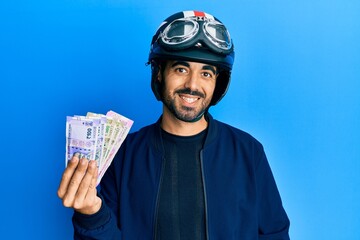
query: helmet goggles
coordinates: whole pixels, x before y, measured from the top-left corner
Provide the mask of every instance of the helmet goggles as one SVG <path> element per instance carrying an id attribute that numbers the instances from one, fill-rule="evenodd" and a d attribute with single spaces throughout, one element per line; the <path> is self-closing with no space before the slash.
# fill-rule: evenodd
<path id="1" fill-rule="evenodd" d="M 220 54 L 227 54 L 231 52 L 233 47 L 232 41 L 229 33 L 224 25 L 220 22 L 216 20 L 203 17 L 194 16 L 194 17 L 179 18 L 169 23 L 159 36 L 158 42 L 166 49 L 171 50 L 180 50 L 195 46 L 199 48 L 203 47 L 207 47 L 214 52 Z"/>

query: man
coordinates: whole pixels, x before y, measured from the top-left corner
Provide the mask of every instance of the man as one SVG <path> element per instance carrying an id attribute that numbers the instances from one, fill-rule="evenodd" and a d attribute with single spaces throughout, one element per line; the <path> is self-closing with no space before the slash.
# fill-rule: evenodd
<path id="1" fill-rule="evenodd" d="M 276 185 L 261 144 L 247 133 L 213 119 L 208 112 L 210 106 L 216 105 L 226 93 L 229 83 L 234 57 L 234 46 L 226 27 L 217 19 L 206 13 L 193 11 L 175 13 L 164 21 L 153 37 L 149 59 L 152 69 L 151 85 L 156 98 L 163 102 L 163 113 L 158 122 L 129 135 L 117 154 L 115 159 L 102 180 L 100 193 L 95 189 L 97 173 L 95 162 L 73 156 L 65 171 L 57 193 L 65 206 L 75 208 L 73 219 L 75 239 L 152 239 L 156 240 L 205 239 L 229 240 L 266 239 L 288 239 L 289 220 L 283 208 Z"/>

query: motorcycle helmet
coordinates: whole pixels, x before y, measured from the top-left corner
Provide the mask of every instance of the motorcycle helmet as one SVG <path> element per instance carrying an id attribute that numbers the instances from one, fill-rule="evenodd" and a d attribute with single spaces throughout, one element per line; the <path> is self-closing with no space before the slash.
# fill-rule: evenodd
<path id="1" fill-rule="evenodd" d="M 228 31 L 221 21 L 208 13 L 197 11 L 184 11 L 173 14 L 162 22 L 152 39 L 148 62 L 151 66 L 152 70 L 152 75 L 151 84 L 152 90 L 158 101 L 161 100 L 161 88 L 160 83 L 157 79 L 160 63 L 166 60 L 179 60 L 199 62 L 213 65 L 217 67 L 219 73 L 210 106 L 215 105 L 225 96 L 230 82 L 231 72 L 234 60 L 234 47 L 233 42 Z"/>

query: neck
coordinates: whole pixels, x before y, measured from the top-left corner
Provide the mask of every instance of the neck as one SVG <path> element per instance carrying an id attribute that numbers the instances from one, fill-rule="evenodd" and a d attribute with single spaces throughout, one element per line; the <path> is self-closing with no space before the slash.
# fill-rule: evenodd
<path id="1" fill-rule="evenodd" d="M 177 119 L 174 115 L 167 111 L 164 111 L 163 114 L 161 124 L 162 129 L 172 134 L 180 136 L 190 136 L 195 135 L 201 132 L 207 128 L 208 124 L 206 120 L 204 114 L 198 121 L 194 122 L 187 122 Z"/>

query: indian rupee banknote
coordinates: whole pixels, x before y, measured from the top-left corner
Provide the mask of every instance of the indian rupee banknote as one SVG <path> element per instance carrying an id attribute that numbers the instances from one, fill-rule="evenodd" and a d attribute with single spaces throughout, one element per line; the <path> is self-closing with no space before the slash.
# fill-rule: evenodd
<path id="1" fill-rule="evenodd" d="M 89 112 L 84 116 L 74 115 L 76 116 L 67 116 L 66 121 L 66 164 L 72 157 L 76 153 L 80 154 L 80 158 L 86 158 L 89 160 L 95 160 L 99 169 L 98 174 L 97 184 L 99 184 L 103 176 L 110 165 L 120 147 L 130 130 L 133 124 L 133 121 L 113 111 L 108 111 L 106 115 L 97 113 Z"/>

